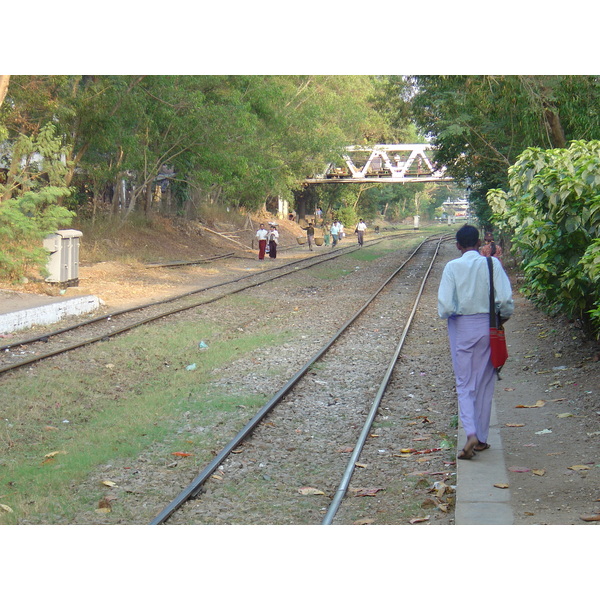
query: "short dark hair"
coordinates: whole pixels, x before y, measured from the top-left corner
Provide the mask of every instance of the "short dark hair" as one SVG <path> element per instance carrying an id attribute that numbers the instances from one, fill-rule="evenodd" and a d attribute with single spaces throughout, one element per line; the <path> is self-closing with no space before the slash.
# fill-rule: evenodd
<path id="1" fill-rule="evenodd" d="M 459 229 L 456 234 L 456 240 L 459 245 L 464 248 L 474 247 L 479 239 L 479 232 L 477 228 L 471 225 L 466 224 Z"/>

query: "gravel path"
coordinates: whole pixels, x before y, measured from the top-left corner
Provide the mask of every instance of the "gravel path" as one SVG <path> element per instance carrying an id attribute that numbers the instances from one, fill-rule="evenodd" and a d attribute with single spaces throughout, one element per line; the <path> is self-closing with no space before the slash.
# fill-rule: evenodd
<path id="1" fill-rule="evenodd" d="M 600 488 L 600 377 L 598 345 L 585 340 L 576 324 L 543 315 L 517 293 L 518 283 L 513 276 L 516 304 L 515 316 L 507 324 L 510 358 L 496 387 L 496 405 L 509 475 L 513 513 L 517 524 L 577 524 L 589 527 L 598 523 Z M 366 371 L 388 363 L 382 353 L 386 338 L 394 336 L 399 324 L 391 311 L 382 310 L 378 325 L 365 325 L 358 337 L 347 342 L 356 354 L 376 358 L 366 365 L 334 350 L 314 372 L 285 413 L 271 415 L 254 442 L 231 456 L 199 496 L 190 502 L 180 522 L 209 523 L 319 523 L 334 491 L 324 472 L 332 458 L 343 469 L 369 407 L 352 405 L 354 397 L 374 395 L 373 384 L 362 386 Z M 455 472 L 455 429 L 456 401 L 445 323 L 437 317 L 437 287 L 444 264 L 458 255 L 453 243 L 444 244 L 394 372 L 388 397 L 379 410 L 374 429 L 351 482 L 349 496 L 337 515 L 335 523 L 432 525 L 453 523 Z M 380 258 L 371 262 L 359 261 L 353 254 L 295 277 L 275 281 L 248 292 L 252 303 L 217 302 L 202 309 L 202 318 L 228 324 L 232 340 L 254 328 L 268 327 L 282 341 L 213 374 L 215 391 L 268 395 L 280 387 L 327 340 L 409 253 L 390 244 Z M 83 524 L 146 524 L 199 473 L 197 468 L 184 460 L 166 460 L 163 447 L 154 446 L 138 457 L 134 471 L 116 461 L 98 468 L 77 493 L 95 495 L 99 478 L 116 481 L 115 502 L 126 509 L 101 515 L 85 508 L 72 522 Z M 220 263 L 219 268 L 187 267 L 169 276 L 168 295 L 269 266 L 249 257 Z M 242 405 L 237 413 L 210 428 L 218 451 L 255 413 Z M 153 291 L 151 275 L 144 273 L 144 301 L 164 294 L 165 273 L 155 268 L 158 287 Z M 250 474 L 253 496 L 228 496 L 242 474 Z M 188 414 L 177 426 L 178 435 L 198 433 L 199 427 Z M 307 255 L 304 247 L 281 255 L 284 261 Z M 314 461 L 296 460 L 299 447 L 313 452 Z M 321 426 L 327 417 L 332 424 L 348 424 L 341 430 Z M 293 468 L 281 470 L 272 467 L 284 458 Z M 340 373 L 343 392 L 337 390 L 335 376 Z M 284 426 L 296 436 L 282 435 Z"/>

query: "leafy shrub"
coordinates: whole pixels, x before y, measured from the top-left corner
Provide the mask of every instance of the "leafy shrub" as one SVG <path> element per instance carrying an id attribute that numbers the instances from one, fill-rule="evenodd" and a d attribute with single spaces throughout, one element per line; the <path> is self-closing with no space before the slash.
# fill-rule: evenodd
<path id="1" fill-rule="evenodd" d="M 45 266 L 49 253 L 42 247 L 42 239 L 60 227 L 70 223 L 74 213 L 56 204 L 57 199 L 69 194 L 69 189 L 48 186 L 36 192 L 30 191 L 17 198 L 10 198 L 0 204 L 0 278 L 9 281 L 17 280 L 34 270 L 46 275 Z"/>
<path id="2" fill-rule="evenodd" d="M 488 192 L 487 199 L 494 213 L 492 219 L 500 230 L 512 235 L 513 250 L 519 254 L 525 278 L 523 293 L 548 312 L 562 313 L 582 321 L 596 337 L 600 336 L 600 141 L 573 141 L 568 148 L 545 150 L 530 148 L 521 154 L 518 161 L 508 170 L 510 191 L 494 189 Z"/>
<path id="3" fill-rule="evenodd" d="M 29 136 L 21 135 L 3 145 L 4 159 L 9 165 L 4 182 L 0 186 L 0 279 L 13 281 L 30 274 L 47 273 L 45 269 L 48 253 L 43 247 L 43 238 L 58 229 L 69 224 L 75 214 L 57 203 L 72 194 L 65 184 L 68 166 L 64 157 L 67 152 L 52 123 L 42 126 L 40 131 Z"/>

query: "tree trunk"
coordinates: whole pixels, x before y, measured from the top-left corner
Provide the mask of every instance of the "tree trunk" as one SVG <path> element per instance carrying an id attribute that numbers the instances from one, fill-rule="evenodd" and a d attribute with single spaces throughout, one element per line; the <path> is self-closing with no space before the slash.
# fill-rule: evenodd
<path id="1" fill-rule="evenodd" d="M 567 143 L 564 131 L 560 119 L 559 115 L 554 106 L 548 103 L 544 103 L 544 108 L 546 124 L 552 144 L 553 148 L 566 148 Z"/>
<path id="2" fill-rule="evenodd" d="M 10 75 L 0 75 L 0 106 L 2 106 L 2 104 L 6 96 L 8 89 L 10 77 Z"/>
<path id="3" fill-rule="evenodd" d="M 296 213 L 298 221 L 306 218 L 307 205 L 307 201 L 309 196 L 309 191 L 307 187 L 304 187 L 300 190 L 296 190 L 292 193 L 294 193 Z"/>
<path id="4" fill-rule="evenodd" d="M 153 185 L 149 182 L 145 187 L 145 200 L 144 211 L 147 216 L 151 215 L 152 210 L 153 190 Z"/>
<path id="5" fill-rule="evenodd" d="M 129 199 L 129 203 L 126 211 L 125 212 L 124 218 L 126 218 L 132 213 L 135 208 L 137 199 L 137 186 L 134 184 L 130 193 Z"/>

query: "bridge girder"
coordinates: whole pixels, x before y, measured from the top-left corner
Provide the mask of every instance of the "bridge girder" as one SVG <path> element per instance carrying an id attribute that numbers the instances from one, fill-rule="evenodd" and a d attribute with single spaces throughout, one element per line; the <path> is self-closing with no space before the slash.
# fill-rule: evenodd
<path id="1" fill-rule="evenodd" d="M 361 183 L 368 182 L 391 183 L 436 182 L 450 182 L 454 180 L 450 177 L 445 175 L 446 168 L 436 166 L 428 155 L 432 153 L 432 146 L 427 144 L 395 144 L 391 145 L 355 146 L 347 147 L 343 159 L 348 169 L 338 167 L 331 163 L 325 173 L 305 180 L 308 183 Z"/>

